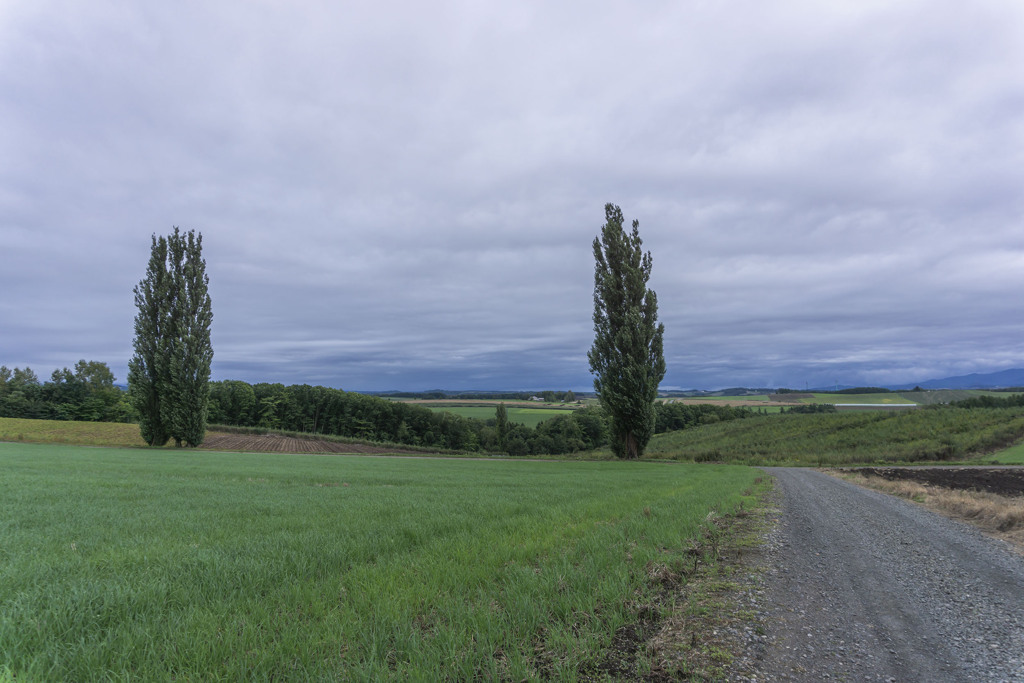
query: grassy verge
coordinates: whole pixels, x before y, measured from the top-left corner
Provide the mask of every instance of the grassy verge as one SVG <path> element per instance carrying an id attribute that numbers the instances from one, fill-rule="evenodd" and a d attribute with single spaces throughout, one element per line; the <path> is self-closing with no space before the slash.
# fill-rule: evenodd
<path id="1" fill-rule="evenodd" d="M 646 646 L 652 660 L 651 669 L 660 676 L 654 680 L 757 680 L 757 664 L 750 642 L 751 634 L 764 635 L 766 614 L 755 604 L 763 586 L 764 572 L 770 563 L 765 551 L 766 536 L 778 522 L 778 510 L 772 497 L 770 478 L 766 477 L 753 487 L 758 501 L 754 507 L 740 509 L 733 516 L 716 519 L 700 541 L 709 558 L 715 561 L 697 563 L 676 597 L 676 605 Z"/>
<path id="2" fill-rule="evenodd" d="M 628 463 L 574 463 L 393 459 L 240 454 L 0 444 L 0 658 L 17 680 L 200 679 L 437 680 L 571 678 L 599 674 L 618 633 L 645 618 L 642 606 L 654 603 L 662 571 L 681 575 L 694 561 L 687 548 L 705 532 L 710 514 L 724 515 L 755 500 L 751 488 L 760 472 L 742 467 Z"/>

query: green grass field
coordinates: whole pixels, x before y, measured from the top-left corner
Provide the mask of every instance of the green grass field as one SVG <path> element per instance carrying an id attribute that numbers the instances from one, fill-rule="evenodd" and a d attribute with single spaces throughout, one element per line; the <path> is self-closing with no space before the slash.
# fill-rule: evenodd
<path id="1" fill-rule="evenodd" d="M 685 549 L 713 509 L 725 513 L 745 500 L 760 471 L 741 467 L 618 462 L 586 463 L 264 455 L 2 443 L 0 455 L 0 659 L 14 680 L 474 680 L 571 679 L 596 670 L 618 628 L 633 621 L 658 590 L 650 568 L 692 565 Z"/>
<path id="2" fill-rule="evenodd" d="M 977 390 L 928 390 L 930 391 L 892 393 L 858 394 L 815 393 L 813 399 L 801 399 L 802 403 L 867 404 L 887 405 L 898 404 L 910 404 L 927 405 L 948 403 L 985 395 L 997 397 L 1006 397 L 1007 393 Z"/>
<path id="3" fill-rule="evenodd" d="M 530 408 L 507 406 L 506 410 L 509 421 L 518 423 L 533 427 L 545 420 L 562 415 L 571 415 L 570 411 L 566 409 L 544 408 Z M 423 404 L 431 410 L 449 412 L 464 417 L 482 420 L 495 419 L 496 406 L 452 406 Z"/>
<path id="4" fill-rule="evenodd" d="M 706 396 L 684 397 L 672 397 L 658 400 L 670 402 L 677 401 L 697 401 L 715 404 L 713 403 L 736 401 L 754 401 L 769 402 L 769 397 L 765 394 L 758 394 L 754 395 L 734 396 Z"/>
<path id="5" fill-rule="evenodd" d="M 812 397 L 797 399 L 798 402 L 808 404 L 822 403 L 843 404 L 902 405 L 928 405 L 962 400 L 978 396 L 987 395 L 998 397 L 1006 397 L 1007 393 L 978 390 L 930 390 L 915 392 L 887 392 L 871 394 L 848 394 L 821 392 L 813 393 Z M 770 402 L 768 394 L 738 397 L 718 396 L 699 397 L 702 402 L 713 403 L 738 400 Z"/>
<path id="6" fill-rule="evenodd" d="M 993 454 L 991 460 L 995 463 L 1009 465 L 1024 465 L 1024 442 Z"/>

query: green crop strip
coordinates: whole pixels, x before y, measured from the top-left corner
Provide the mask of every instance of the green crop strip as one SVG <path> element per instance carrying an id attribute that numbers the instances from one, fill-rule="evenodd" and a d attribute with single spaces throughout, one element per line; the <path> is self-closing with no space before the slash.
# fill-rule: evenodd
<path id="1" fill-rule="evenodd" d="M 509 421 L 523 424 L 529 427 L 536 427 L 540 422 L 552 418 L 572 414 L 568 409 L 536 408 L 507 407 Z M 496 407 L 482 406 L 437 406 L 425 404 L 429 408 L 437 412 L 449 412 L 463 417 L 482 420 L 495 419 Z"/>
<path id="2" fill-rule="evenodd" d="M 1024 438 L 1024 407 L 969 409 L 946 407 L 933 407 L 894 412 L 872 411 L 828 414 L 759 416 L 658 435 L 650 442 L 646 457 L 702 462 L 727 462 L 754 465 L 805 465 L 838 466 L 861 463 L 948 461 L 978 458 L 1006 448 Z"/>

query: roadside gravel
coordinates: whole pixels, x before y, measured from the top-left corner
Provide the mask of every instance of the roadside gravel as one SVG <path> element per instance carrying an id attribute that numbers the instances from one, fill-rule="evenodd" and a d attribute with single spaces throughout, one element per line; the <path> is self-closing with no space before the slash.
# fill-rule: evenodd
<path id="1" fill-rule="evenodd" d="M 733 681 L 926 681 L 932 683 L 972 681 L 1024 681 L 1024 558 L 971 527 L 943 518 L 911 503 L 807 469 L 766 468 L 777 480 L 781 521 L 765 540 L 765 574 L 745 595 L 746 608 L 757 614 L 757 628 L 749 629 L 741 672 L 734 670 Z"/>

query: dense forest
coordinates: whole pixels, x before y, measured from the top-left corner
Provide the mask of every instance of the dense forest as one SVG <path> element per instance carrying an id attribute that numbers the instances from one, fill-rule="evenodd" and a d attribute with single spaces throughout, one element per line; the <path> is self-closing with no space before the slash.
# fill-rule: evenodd
<path id="1" fill-rule="evenodd" d="M 75 366 L 74 370 L 64 368 L 53 372 L 49 381 L 41 382 L 35 372 L 28 367 L 10 369 L 6 366 L 0 366 L 0 417 L 92 421 L 114 421 L 129 422 L 134 420 L 125 392 L 114 385 L 115 377 L 105 363 L 81 360 Z"/>

